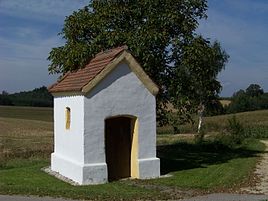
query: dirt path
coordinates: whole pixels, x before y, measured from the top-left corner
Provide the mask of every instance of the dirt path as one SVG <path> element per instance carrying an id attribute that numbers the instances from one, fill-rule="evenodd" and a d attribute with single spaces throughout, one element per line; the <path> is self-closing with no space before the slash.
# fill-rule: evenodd
<path id="1" fill-rule="evenodd" d="M 6 195 L 0 195 L 0 201 L 79 201 L 77 200 L 73 200 L 58 198 L 43 197 L 29 196 L 24 196 L 12 195 L 14 196 Z"/>
<path id="2" fill-rule="evenodd" d="M 219 193 L 217 194 L 212 194 L 201 196 L 196 197 L 188 199 L 178 200 L 179 201 L 265 201 L 268 199 L 266 195 L 255 195 L 241 194 L 243 195 L 235 194 L 223 193 Z"/>
<path id="3" fill-rule="evenodd" d="M 266 195 L 248 195 L 244 194 L 242 195 L 234 194 L 221 193 L 217 194 L 213 194 L 201 196 L 196 197 L 188 199 L 178 200 L 176 201 L 265 201 L 268 199 Z M 59 199 L 47 197 L 36 197 L 32 196 L 26 197 L 28 196 L 16 196 L 0 195 L 0 201 L 80 201 L 78 200 L 73 200 L 58 198 Z M 85 200 L 80 200 L 83 201 Z"/>
<path id="4" fill-rule="evenodd" d="M 260 141 L 266 145 L 265 153 L 262 154 L 262 159 L 257 166 L 255 172 L 256 176 L 260 179 L 259 182 L 257 182 L 256 186 L 244 188 L 241 190 L 248 192 L 248 193 L 259 194 L 263 194 L 268 195 L 268 140 L 262 140 Z"/>

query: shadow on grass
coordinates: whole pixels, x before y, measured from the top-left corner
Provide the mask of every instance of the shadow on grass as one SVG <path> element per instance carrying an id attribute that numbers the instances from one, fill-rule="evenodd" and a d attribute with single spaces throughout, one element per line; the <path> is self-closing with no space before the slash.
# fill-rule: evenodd
<path id="1" fill-rule="evenodd" d="M 199 144 L 195 144 L 184 142 L 180 142 L 170 145 L 162 145 L 157 147 L 157 154 L 161 161 L 161 175 L 167 174 L 174 171 L 185 170 L 189 169 L 206 167 L 208 165 L 223 163 L 227 162 L 229 160 L 237 158 L 242 158 L 255 157 L 258 153 L 264 153 L 260 151 L 250 150 L 244 147 L 236 148 L 230 148 L 227 146 L 220 143 L 214 142 L 206 142 Z"/>

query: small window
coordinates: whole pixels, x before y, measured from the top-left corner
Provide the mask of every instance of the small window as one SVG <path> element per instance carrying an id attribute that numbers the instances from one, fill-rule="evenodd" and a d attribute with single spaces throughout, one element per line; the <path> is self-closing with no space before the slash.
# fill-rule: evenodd
<path id="1" fill-rule="evenodd" d="M 65 114 L 66 126 L 65 127 L 68 131 L 70 129 L 71 117 L 71 109 L 68 107 L 66 107 Z"/>

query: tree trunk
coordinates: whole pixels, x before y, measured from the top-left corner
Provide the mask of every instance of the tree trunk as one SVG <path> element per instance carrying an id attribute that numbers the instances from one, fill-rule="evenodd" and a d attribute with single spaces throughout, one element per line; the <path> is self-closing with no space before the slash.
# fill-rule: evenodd
<path id="1" fill-rule="evenodd" d="M 200 103 L 198 110 L 199 119 L 198 128 L 198 133 L 199 135 L 203 124 L 203 115 L 205 108 L 204 104 Z"/>
<path id="2" fill-rule="evenodd" d="M 198 134 L 199 134 L 202 126 L 203 120 L 203 116 L 201 115 L 199 115 L 199 119 L 198 128 Z"/>

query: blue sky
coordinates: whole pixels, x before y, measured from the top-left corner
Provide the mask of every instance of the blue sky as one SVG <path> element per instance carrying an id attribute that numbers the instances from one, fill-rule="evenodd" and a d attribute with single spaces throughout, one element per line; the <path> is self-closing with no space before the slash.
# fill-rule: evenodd
<path id="1" fill-rule="evenodd" d="M 47 70 L 49 62 L 46 60 L 52 47 L 57 47 L 65 42 L 56 34 L 61 31 L 65 17 L 87 4 L 88 0 L 0 0 L 0 91 L 5 90 L 11 93 L 26 90 L 30 90 L 43 85 L 47 86 L 53 83 L 56 79 L 58 75 L 49 75 Z M 268 0 L 209 0 L 208 19 L 200 21 L 200 25 L 197 32 L 212 40 L 218 40 L 230 56 L 230 59 L 224 71 L 220 73 L 219 78 L 223 86 L 222 96 L 230 96 L 239 89 L 245 89 L 250 83 L 258 83 L 268 92 Z"/>
<path id="2" fill-rule="evenodd" d="M 59 75 L 48 75 L 48 63 L 47 58 L 51 48 L 59 46 L 63 44 L 63 40 L 57 34 L 61 31 L 65 17 L 69 15 L 74 11 L 86 5 L 88 1 L 84 0 L 0 0 L 0 92 L 4 90 L 8 91 L 9 93 L 33 89 L 37 87 L 52 85 Z"/>
<path id="3" fill-rule="evenodd" d="M 258 83 L 266 91 L 268 91 L 268 36 L 267 38 L 268 30 L 268 0 L 209 0 L 208 19 L 204 21 L 200 22 L 200 26 L 196 32 L 201 33 L 212 40 L 218 39 L 222 46 L 230 56 L 229 62 L 224 71 L 220 73 L 219 78 L 223 86 L 222 96 L 228 96 L 232 95 L 234 91 L 248 87 L 252 83 Z"/>

